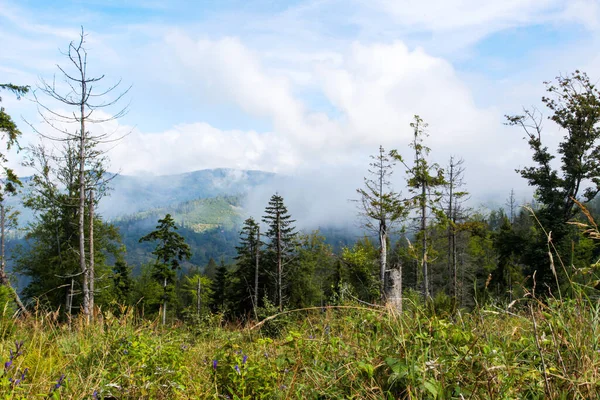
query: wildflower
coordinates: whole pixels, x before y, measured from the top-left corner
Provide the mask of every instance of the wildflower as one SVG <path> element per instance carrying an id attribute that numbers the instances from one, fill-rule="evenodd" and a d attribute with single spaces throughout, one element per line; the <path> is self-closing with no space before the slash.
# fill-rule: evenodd
<path id="1" fill-rule="evenodd" d="M 9 370 L 11 368 L 13 361 L 12 356 L 6 363 L 5 361 L 4 367 L 5 371 Z"/>
<path id="2" fill-rule="evenodd" d="M 99 399 L 98 398 L 98 392 L 96 389 L 93 393 L 92 398 L 95 400 Z"/>
<path id="3" fill-rule="evenodd" d="M 12 386 L 17 386 L 24 380 L 26 375 L 28 371 L 28 368 L 24 368 L 26 369 L 22 371 L 20 378 L 17 379 L 13 381 L 13 379 L 11 378 L 9 378 L 9 382 L 10 382 L 14 385 Z"/>
<path id="4" fill-rule="evenodd" d="M 54 389 L 58 389 L 63 385 L 65 377 L 65 374 L 62 374 L 54 386 Z"/>
<path id="5" fill-rule="evenodd" d="M 240 369 L 238 365 L 234 365 L 236 366 L 234 367 L 235 371 L 239 374 L 241 374 L 241 373 Z"/>
<path id="6" fill-rule="evenodd" d="M 242 361 L 242 365 L 246 365 L 245 364 L 247 361 L 248 356 L 246 355 L 244 355 Z"/>
<path id="7" fill-rule="evenodd" d="M 214 359 L 216 360 L 213 360 L 213 369 L 216 370 L 218 365 L 218 360 Z"/>

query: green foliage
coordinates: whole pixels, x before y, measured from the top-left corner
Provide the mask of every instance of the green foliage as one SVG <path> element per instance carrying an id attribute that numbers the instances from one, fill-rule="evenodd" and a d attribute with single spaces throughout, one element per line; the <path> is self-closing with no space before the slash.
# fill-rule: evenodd
<path id="1" fill-rule="evenodd" d="M 352 292 L 361 300 L 371 302 L 379 297 L 379 283 L 377 279 L 378 266 L 377 262 L 378 250 L 368 238 L 364 237 L 361 241 L 359 241 L 351 248 L 345 248 L 342 250 L 341 259 L 344 267 L 342 275 L 344 281 L 349 283 L 352 288 Z"/>
<path id="2" fill-rule="evenodd" d="M 123 259 L 118 259 L 112 269 L 112 277 L 114 290 L 113 295 L 117 304 L 126 305 L 131 305 L 131 294 L 133 287 L 133 281 L 131 275 L 131 269 Z"/>
<path id="3" fill-rule="evenodd" d="M 173 300 L 174 294 L 173 282 L 182 261 L 191 257 L 191 251 L 189 245 L 185 243 L 184 238 L 176 232 L 177 226 L 169 213 L 163 219 L 159 219 L 155 230 L 139 239 L 140 242 L 157 242 L 156 247 L 152 254 L 156 256 L 156 261 L 153 268 L 152 277 L 163 286 L 163 324 L 166 324 L 167 303 Z"/>
<path id="4" fill-rule="evenodd" d="M 272 272 L 275 278 L 272 291 L 272 298 L 282 311 L 285 294 L 284 286 L 289 290 L 289 284 L 284 277 L 289 276 L 287 268 L 293 259 L 297 243 L 297 234 L 296 229 L 293 224 L 296 220 L 292 220 L 285 205 L 282 197 L 275 193 L 270 199 L 265 211 L 262 221 L 267 225 L 267 230 L 264 236 L 266 238 L 265 263 L 267 266 L 266 270 Z"/>
<path id="5" fill-rule="evenodd" d="M 268 278 L 265 273 L 264 268 L 260 269 L 261 248 L 263 244 L 259 236 L 259 226 L 253 218 L 247 218 L 240 233 L 240 242 L 236 249 L 237 252 L 235 272 L 236 281 L 232 288 L 234 311 L 237 315 L 245 316 L 259 305 L 258 302 L 261 297 L 259 293 L 261 287 L 264 287 Z"/>
<path id="6" fill-rule="evenodd" d="M 315 231 L 309 234 L 302 234 L 298 236 L 297 261 L 290 266 L 288 282 L 289 287 L 288 292 L 288 308 L 300 308 L 325 304 L 328 302 L 328 297 L 331 296 L 332 274 L 334 270 L 335 260 L 331 245 L 326 245 L 324 236 L 321 235 L 319 231 Z"/>
<path id="7" fill-rule="evenodd" d="M 6 150 L 8 150 L 17 143 L 18 138 L 21 134 L 16 125 L 4 108 L 5 107 L 0 107 L 0 137 L 6 144 Z M 0 152 L 0 167 L 3 171 L 2 186 L 0 186 L 0 202 L 4 200 L 6 194 L 15 194 L 17 187 L 22 184 L 12 169 L 7 167 L 6 164 L 8 160 L 4 152 Z M 0 90 L 7 90 L 13 92 L 19 98 L 24 95 L 29 91 L 29 86 L 19 86 L 11 84 L 0 84 Z M 0 103 L 2 102 L 2 98 L 0 96 Z"/>
<path id="8" fill-rule="evenodd" d="M 564 137 L 558 146 L 557 152 L 560 156 L 559 168 L 555 168 L 554 156 L 542 141 L 542 118 L 540 112 L 525 110 L 523 115 L 507 116 L 507 124 L 521 127 L 533 153 L 532 158 L 536 165 L 517 170 L 535 189 L 541 207 L 537 212 L 537 217 L 546 231 L 551 231 L 554 244 L 560 253 L 566 254 L 574 231 L 565 223 L 577 215 L 578 211 L 574 200 L 591 201 L 600 190 L 600 126 L 600 92 L 585 73 L 576 71 L 566 76 L 558 76 L 555 82 L 545 82 L 547 94 L 542 100 L 550 112 L 549 118 L 564 131 Z M 556 291 L 556 280 L 546 257 L 541 257 L 547 237 L 540 229 L 524 257 L 527 266 L 526 273 L 531 276 L 536 272 L 536 281 Z M 566 276 L 559 271 L 561 280 L 565 280 Z"/>
<path id="9" fill-rule="evenodd" d="M 75 321 L 70 327 L 58 325 L 45 315 L 30 321 L 14 321 L 19 327 L 0 340 L 0 398 L 25 399 L 57 394 L 55 398 L 91 398 L 94 392 L 100 398 L 140 399 L 233 398 L 243 399 L 314 398 L 409 399 L 470 398 L 598 398 L 600 385 L 597 370 L 600 363 L 597 341 L 600 318 L 596 301 L 578 295 L 572 300 L 541 303 L 530 297 L 521 299 L 512 307 L 479 308 L 470 313 L 441 311 L 447 302 L 440 297 L 433 311 L 419 303 L 421 297 L 408 293 L 412 300 L 402 316 L 389 311 L 345 303 L 344 307 L 304 311 L 276 316 L 267 323 L 280 324 L 277 334 L 267 334 L 267 324 L 253 330 L 222 327 L 212 321 L 206 333 L 175 326 L 163 329 L 156 324 L 136 320 L 129 311 L 117 318 L 109 313 L 91 326 Z M 3 370 L 4 363 L 11 359 L 10 349 L 13 353 L 11 368 Z M 28 366 L 28 371 L 18 385 L 14 383 Z"/>

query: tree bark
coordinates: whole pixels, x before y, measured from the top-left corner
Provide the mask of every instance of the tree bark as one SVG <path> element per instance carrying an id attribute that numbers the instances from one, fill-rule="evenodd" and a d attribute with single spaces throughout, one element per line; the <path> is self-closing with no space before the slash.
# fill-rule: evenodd
<path id="1" fill-rule="evenodd" d="M 428 269 L 427 254 L 427 239 L 426 204 L 426 182 L 421 182 L 422 186 L 421 211 L 421 222 L 422 244 L 423 287 L 423 295 L 425 300 L 429 299 L 430 295 L 429 288 Z"/>
<path id="2" fill-rule="evenodd" d="M 165 276 L 164 281 L 163 288 L 164 292 L 163 307 L 162 324 L 163 326 L 166 325 L 167 302 L 167 279 Z"/>
<path id="3" fill-rule="evenodd" d="M 402 269 L 401 264 L 398 264 L 397 268 L 394 268 L 388 271 L 388 276 L 386 288 L 386 296 L 388 304 L 392 306 L 396 310 L 400 313 L 402 313 L 403 304 L 402 297 Z"/>
<path id="4" fill-rule="evenodd" d="M 201 275 L 198 275 L 198 280 L 196 292 L 197 296 L 197 316 L 200 317 L 201 313 L 202 300 L 201 299 Z"/>
<path id="5" fill-rule="evenodd" d="M 94 190 L 90 188 L 90 195 L 89 216 L 90 220 L 89 241 L 89 270 L 88 268 L 89 276 L 89 299 L 90 319 L 94 319 L 94 308 L 95 286 L 95 276 L 94 245 Z"/>
<path id="6" fill-rule="evenodd" d="M 78 224 L 79 232 L 79 252 L 80 266 L 83 276 L 83 282 L 82 286 L 83 300 L 82 311 L 89 321 L 90 317 L 89 300 L 90 302 L 89 291 L 89 285 L 88 278 L 89 276 L 86 265 L 85 248 L 85 227 L 84 223 L 85 203 L 86 199 L 85 192 L 85 149 L 86 143 L 85 120 L 85 98 L 87 91 L 85 74 L 82 68 L 81 73 L 81 88 L 80 119 L 79 154 L 79 220 Z"/>
<path id="7" fill-rule="evenodd" d="M 379 228 L 380 254 L 380 292 L 381 300 L 384 304 L 386 300 L 386 289 L 385 291 L 386 283 L 386 276 L 387 254 L 387 234 L 386 230 L 385 221 L 380 221 Z"/>
<path id="8" fill-rule="evenodd" d="M 253 306 L 254 310 L 255 318 L 258 319 L 257 313 L 258 301 L 259 277 L 259 268 L 260 246 L 260 226 L 257 226 L 256 235 L 255 263 L 254 291 L 254 299 Z"/>
<path id="9" fill-rule="evenodd" d="M 280 215 L 278 210 L 277 212 L 277 258 L 278 278 L 277 276 L 278 282 L 278 301 L 279 311 L 283 311 L 282 292 L 282 260 L 281 237 L 281 230 Z"/>

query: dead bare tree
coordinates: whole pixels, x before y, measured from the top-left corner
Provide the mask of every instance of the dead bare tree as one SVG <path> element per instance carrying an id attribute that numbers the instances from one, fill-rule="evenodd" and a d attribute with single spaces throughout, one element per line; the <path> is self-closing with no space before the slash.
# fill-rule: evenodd
<path id="1" fill-rule="evenodd" d="M 127 114 L 128 106 L 113 109 L 132 87 L 119 92 L 120 80 L 104 89 L 98 89 L 105 77 L 104 75 L 92 77 L 88 75 L 88 54 L 85 45 L 86 35 L 82 27 L 79 39 L 70 43 L 67 51 L 63 53 L 69 59 L 68 68 L 56 65 L 63 79 L 61 83 L 57 85 L 55 76 L 51 82 L 41 79 L 34 96 L 44 126 L 50 127 L 52 134 L 30 124 L 40 136 L 54 142 L 67 142 L 76 143 L 78 158 L 78 189 L 76 194 L 79 200 L 78 205 L 79 262 L 82 275 L 82 311 L 90 320 L 93 314 L 94 290 L 93 243 L 90 243 L 90 264 L 88 269 L 86 258 L 85 217 L 86 201 L 90 198 L 90 237 L 93 237 L 93 208 L 107 188 L 107 183 L 105 166 L 107 161 L 106 150 L 101 146 L 117 142 L 127 134 L 118 135 L 116 131 L 95 133 L 89 130 L 90 125 L 105 123 L 119 118 Z M 51 103 L 70 108 L 70 112 L 56 111 Z M 38 92 L 44 95 L 49 101 L 42 101 L 38 96 Z M 87 194 L 95 191 L 96 196 Z"/>
<path id="2" fill-rule="evenodd" d="M 448 243 L 447 258 L 448 294 L 456 299 L 458 291 L 457 250 L 457 237 L 460 222 L 464 219 L 464 213 L 463 206 L 464 202 L 468 200 L 468 193 L 462 189 L 465 185 L 464 178 L 464 159 L 456 159 L 453 155 L 449 161 L 446 171 L 446 179 L 445 192 L 443 198 L 445 201 L 445 208 L 447 227 L 447 235 Z"/>

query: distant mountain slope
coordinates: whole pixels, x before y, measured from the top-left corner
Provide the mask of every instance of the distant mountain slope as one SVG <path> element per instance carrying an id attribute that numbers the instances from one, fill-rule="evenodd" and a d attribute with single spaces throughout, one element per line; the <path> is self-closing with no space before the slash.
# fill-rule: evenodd
<path id="1" fill-rule="evenodd" d="M 246 193 L 254 187 L 265 183 L 274 178 L 275 174 L 261 171 L 226 169 L 208 169 L 175 175 L 141 177 L 137 176 L 117 175 L 112 181 L 110 186 L 114 189 L 101 202 L 99 212 L 108 219 L 145 210 L 166 207 L 196 199 L 224 196 L 240 195 Z"/>

